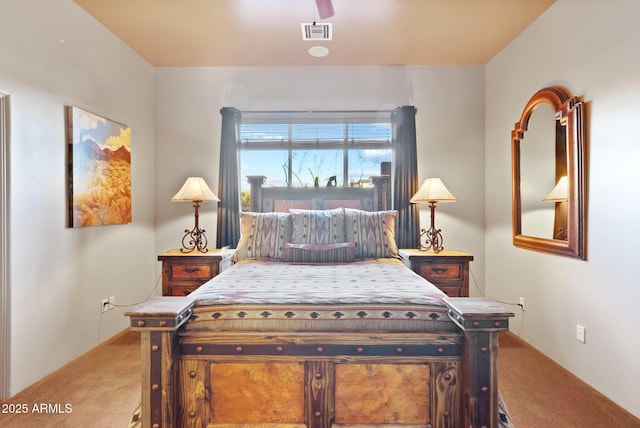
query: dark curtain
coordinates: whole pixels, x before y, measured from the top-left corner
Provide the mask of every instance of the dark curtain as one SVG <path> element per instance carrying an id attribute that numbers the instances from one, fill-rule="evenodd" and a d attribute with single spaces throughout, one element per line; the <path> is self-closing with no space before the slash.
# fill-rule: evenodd
<path id="1" fill-rule="evenodd" d="M 396 240 L 399 248 L 419 248 L 419 206 L 408 201 L 419 189 L 417 163 L 416 132 L 415 121 L 416 110 L 414 106 L 403 106 L 395 109 L 391 114 L 392 136 L 394 147 L 394 153 L 392 178 L 393 188 L 392 206 L 398 211 Z"/>
<path id="2" fill-rule="evenodd" d="M 225 107 L 220 110 L 222 117 L 218 191 L 217 195 L 220 200 L 217 211 L 217 225 L 216 248 L 230 247 L 235 249 L 240 237 L 240 190 L 238 156 L 239 134 L 241 112 L 235 108 Z"/>

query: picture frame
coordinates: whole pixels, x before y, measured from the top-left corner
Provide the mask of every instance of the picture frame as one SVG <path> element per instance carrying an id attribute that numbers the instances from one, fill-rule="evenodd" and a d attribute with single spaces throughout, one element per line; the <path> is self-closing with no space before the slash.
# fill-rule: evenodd
<path id="1" fill-rule="evenodd" d="M 80 227 L 131 223 L 132 219 L 131 198 L 131 132 L 128 126 L 103 117 L 74 106 L 65 106 L 67 154 L 68 226 L 73 228 Z"/>

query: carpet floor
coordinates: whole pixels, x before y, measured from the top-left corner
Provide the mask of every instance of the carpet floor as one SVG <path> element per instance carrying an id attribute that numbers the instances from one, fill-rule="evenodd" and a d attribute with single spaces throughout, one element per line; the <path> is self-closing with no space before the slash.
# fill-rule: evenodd
<path id="1" fill-rule="evenodd" d="M 501 334 L 498 364 L 499 376 L 499 388 L 507 406 L 514 426 L 521 428 L 640 428 L 640 420 L 626 411 L 518 337 L 511 333 Z"/>
<path id="2" fill-rule="evenodd" d="M 11 405 L 18 406 L 27 405 L 27 413 L 0 413 L 0 428 L 127 428 L 140 391 L 141 378 L 140 349 L 140 335 L 136 332 L 125 331 L 117 335 L 69 363 L 60 369 L 19 393 L 10 399 L 2 402 L 2 410 Z M 65 408 L 68 403 L 71 407 Z"/>
<path id="3" fill-rule="evenodd" d="M 27 404 L 27 413 L 0 413 L 0 427 L 5 428 L 111 428 L 128 427 L 140 390 L 140 342 L 139 333 L 124 331 L 6 401 L 2 401 L 2 409 Z M 515 428 L 640 428 L 640 420 L 627 412 L 520 339 L 511 333 L 505 333 L 500 339 L 499 374 L 499 387 Z M 40 413 L 34 411 L 34 407 L 46 410 Z"/>

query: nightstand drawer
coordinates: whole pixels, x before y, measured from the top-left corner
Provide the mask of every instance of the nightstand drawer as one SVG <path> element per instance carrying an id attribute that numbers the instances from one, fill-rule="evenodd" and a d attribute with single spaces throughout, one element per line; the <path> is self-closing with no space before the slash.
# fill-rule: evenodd
<path id="1" fill-rule="evenodd" d="M 464 292 L 462 287 L 456 287 L 438 286 L 438 288 L 442 291 L 449 297 L 469 297 L 463 295 Z"/>
<path id="2" fill-rule="evenodd" d="M 427 279 L 433 279 L 444 278 L 453 280 L 462 278 L 461 271 L 462 273 L 461 264 L 439 264 L 436 263 L 432 264 L 419 264 L 419 275 Z"/>
<path id="3" fill-rule="evenodd" d="M 199 265 L 183 264 L 173 264 L 171 267 L 171 279 L 197 279 L 206 280 L 211 278 L 217 272 L 212 272 L 212 267 L 210 263 L 209 265 L 203 264 Z"/>
<path id="4" fill-rule="evenodd" d="M 225 269 L 231 266 L 231 257 L 234 251 L 230 250 L 213 249 L 204 253 L 200 252 L 183 253 L 179 250 L 171 251 L 158 256 L 158 260 L 162 262 L 162 296 L 187 296 L 203 284 L 220 273 Z"/>
<path id="5" fill-rule="evenodd" d="M 438 253 L 431 251 L 424 251 L 416 249 L 400 249 L 399 254 L 402 260 L 405 265 L 440 289 L 450 297 L 469 297 L 469 262 L 473 260 L 473 256 L 456 250 L 444 250 Z"/>
<path id="6" fill-rule="evenodd" d="M 197 289 L 197 287 L 174 287 L 170 286 L 169 288 L 168 286 L 168 294 L 166 295 L 177 297 L 175 296 L 183 297 L 188 295 Z"/>

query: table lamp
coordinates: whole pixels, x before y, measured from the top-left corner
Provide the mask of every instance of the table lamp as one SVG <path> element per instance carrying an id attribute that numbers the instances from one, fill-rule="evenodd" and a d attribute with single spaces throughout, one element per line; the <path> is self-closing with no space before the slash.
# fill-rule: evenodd
<path id="1" fill-rule="evenodd" d="M 568 200 L 568 181 L 567 176 L 562 176 L 558 181 L 556 185 L 543 201 L 548 202 L 564 202 Z"/>
<path id="2" fill-rule="evenodd" d="M 552 190 L 543 200 L 545 202 L 551 202 L 555 203 L 554 226 L 553 239 L 567 241 L 567 228 L 566 228 L 568 193 L 568 181 L 567 176 L 562 176 Z"/>
<path id="3" fill-rule="evenodd" d="M 196 250 L 200 252 L 207 252 L 207 240 L 205 234 L 205 230 L 199 228 L 199 203 L 206 201 L 218 201 L 220 200 L 210 189 L 202 177 L 188 177 L 181 189 L 170 199 L 173 201 L 193 201 L 195 212 L 195 227 L 191 230 L 186 229 L 182 241 L 182 247 L 179 251 L 187 253 Z"/>
<path id="4" fill-rule="evenodd" d="M 441 230 L 435 228 L 435 213 L 436 203 L 455 202 L 458 200 L 448 190 L 443 183 L 440 178 L 428 178 L 423 183 L 416 194 L 410 200 L 411 203 L 429 203 L 431 214 L 431 226 L 429 230 L 421 229 L 420 238 L 419 249 L 424 251 L 431 249 L 437 254 L 445 248 L 442 246 L 443 240 Z"/>

